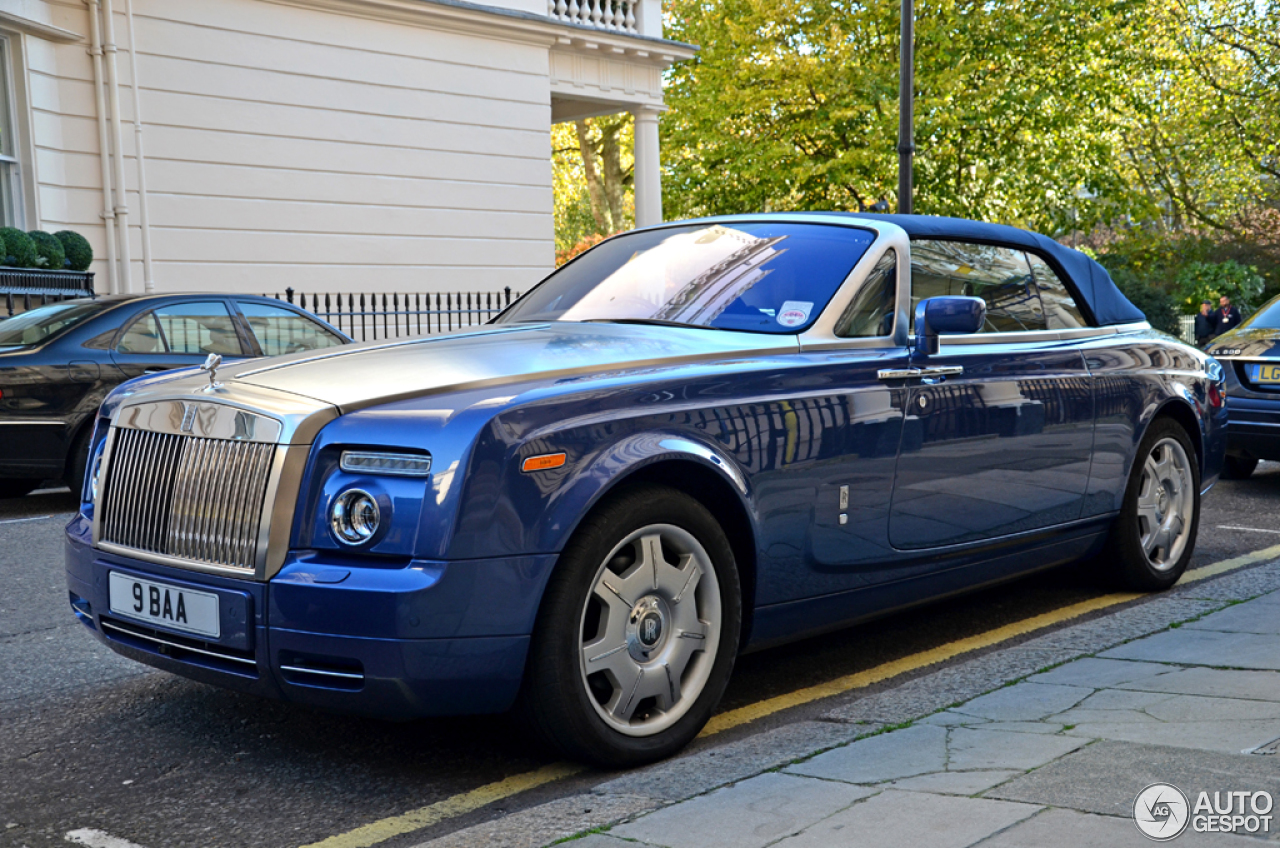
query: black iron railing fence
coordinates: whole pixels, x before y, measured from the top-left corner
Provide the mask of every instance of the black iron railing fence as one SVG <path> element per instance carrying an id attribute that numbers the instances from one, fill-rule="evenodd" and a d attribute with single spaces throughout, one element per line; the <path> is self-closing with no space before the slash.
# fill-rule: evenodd
<path id="1" fill-rule="evenodd" d="M 306 309 L 358 341 L 369 341 L 445 332 L 485 323 L 520 296 L 508 286 L 500 292 L 343 294 L 299 293 L 290 287 L 275 297 Z"/>
<path id="2" fill-rule="evenodd" d="M 94 295 L 94 272 L 64 271 L 0 267 L 0 295 L 3 312 L 0 317 L 10 317 L 17 313 L 51 302 Z"/>

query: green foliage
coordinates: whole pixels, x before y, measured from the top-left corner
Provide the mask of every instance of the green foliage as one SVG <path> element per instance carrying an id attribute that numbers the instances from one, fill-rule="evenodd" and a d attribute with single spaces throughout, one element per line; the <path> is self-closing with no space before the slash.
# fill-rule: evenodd
<path id="1" fill-rule="evenodd" d="M 61 244 L 65 253 L 67 265 L 71 270 L 84 271 L 89 268 L 93 260 L 93 253 L 91 245 L 83 236 L 73 231 L 63 230 L 54 234 Z"/>
<path id="2" fill-rule="evenodd" d="M 1257 272 L 1257 267 L 1243 265 L 1233 260 L 1222 262 L 1192 262 L 1182 268 L 1175 279 L 1175 287 L 1179 297 L 1179 305 L 1184 315 L 1198 313 L 1201 302 L 1208 300 L 1216 306 L 1221 296 L 1226 296 L 1243 311 L 1250 311 L 1260 304 L 1265 282 Z"/>
<path id="3" fill-rule="evenodd" d="M 52 234 L 39 230 L 34 230 L 27 233 L 35 245 L 38 256 L 37 265 L 42 268 L 61 271 L 65 269 L 65 252 L 60 241 Z"/>
<path id="4" fill-rule="evenodd" d="M 1224 0 L 1017 0 L 919 0 L 915 15 L 915 211 L 1001 221 L 1059 235 L 1118 220 L 1153 224 L 1167 235 L 1199 226 L 1239 234 L 1241 216 L 1278 184 L 1280 166 L 1280 2 Z M 771 210 L 896 208 L 899 0 L 669 0 L 667 37 L 701 45 L 699 55 L 669 71 L 663 119 L 664 197 L 668 216 Z"/>
<path id="5" fill-rule="evenodd" d="M 1112 275 L 1121 291 L 1146 317 L 1152 327 L 1174 335 L 1180 334 L 1177 305 L 1173 297 L 1166 292 L 1128 273 L 1123 272 Z"/>
<path id="6" fill-rule="evenodd" d="M 1145 315 L 1147 320 L 1154 328 L 1176 335 L 1180 332 L 1177 303 L 1173 296 L 1121 260 L 1117 261 L 1116 257 L 1103 255 L 1098 257 L 1099 262 L 1108 268 L 1110 275 L 1123 294 Z"/>
<path id="7" fill-rule="evenodd" d="M 586 240 L 605 236 L 634 226 L 633 157 L 633 124 L 629 114 L 588 119 L 583 122 L 586 129 L 585 138 L 590 148 L 585 157 L 582 148 L 583 137 L 573 121 L 552 125 L 552 160 L 556 251 L 558 257 L 571 253 Z M 590 157 L 592 177 L 588 175 L 586 157 Z"/>
<path id="8" fill-rule="evenodd" d="M 701 44 L 699 56 L 671 70 L 662 125 L 667 173 L 663 191 L 672 215 L 779 209 L 868 209 L 880 204 L 896 209 L 899 0 L 873 0 L 855 5 L 804 0 L 672 0 L 668 38 Z M 917 8 L 915 211 L 1018 223 L 1053 232 L 1078 219 L 1087 221 L 1107 207 L 1088 198 L 1121 190 L 1109 137 L 1099 127 L 1125 90 L 1125 68 L 1139 56 L 1138 11 L 1147 0 L 1010 0 L 997 5 L 971 0 L 926 0 Z"/>
<path id="9" fill-rule="evenodd" d="M 0 264 L 16 267 L 36 267 L 39 255 L 34 241 L 25 233 L 18 229 L 10 227 L 0 228 L 0 240 L 5 245 L 6 251 L 4 257 L 0 257 Z"/>

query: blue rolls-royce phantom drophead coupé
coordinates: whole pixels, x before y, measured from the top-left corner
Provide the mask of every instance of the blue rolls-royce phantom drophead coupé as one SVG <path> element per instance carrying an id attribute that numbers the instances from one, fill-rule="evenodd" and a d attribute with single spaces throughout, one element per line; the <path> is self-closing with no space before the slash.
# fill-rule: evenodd
<path id="1" fill-rule="evenodd" d="M 201 681 L 326 708 L 395 718 L 519 709 L 546 740 L 570 756 L 616 767 L 668 756 L 694 737 L 715 709 L 739 651 L 814 634 L 928 599 L 1100 554 L 1115 580 L 1145 591 L 1171 587 L 1186 567 L 1196 540 L 1200 496 L 1217 480 L 1225 451 L 1224 371 L 1211 357 L 1150 328 L 1096 262 L 1045 237 L 1007 227 L 930 217 L 777 213 L 666 224 L 613 237 L 557 270 L 489 325 L 443 336 L 368 344 L 144 378 L 115 389 L 99 412 L 80 514 L 68 525 L 66 565 L 72 611 L 97 638 L 127 657 Z"/>

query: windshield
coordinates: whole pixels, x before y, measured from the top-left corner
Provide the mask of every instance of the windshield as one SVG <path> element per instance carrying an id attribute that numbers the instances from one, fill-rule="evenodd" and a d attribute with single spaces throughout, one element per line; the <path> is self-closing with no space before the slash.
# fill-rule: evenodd
<path id="1" fill-rule="evenodd" d="M 719 329 L 794 335 L 810 326 L 876 237 L 871 231 L 841 226 L 770 222 L 689 225 L 629 233 L 606 241 L 553 273 L 498 319 L 497 323 L 544 321 L 607 321 L 676 324 Z"/>
<path id="2" fill-rule="evenodd" d="M 1266 303 L 1240 325 L 1239 329 L 1280 329 L 1280 296 Z"/>
<path id="3" fill-rule="evenodd" d="M 0 322 L 0 347 L 13 346 L 26 346 L 39 344 L 57 334 L 79 324 L 107 308 L 106 303 L 78 300 L 40 306 Z"/>

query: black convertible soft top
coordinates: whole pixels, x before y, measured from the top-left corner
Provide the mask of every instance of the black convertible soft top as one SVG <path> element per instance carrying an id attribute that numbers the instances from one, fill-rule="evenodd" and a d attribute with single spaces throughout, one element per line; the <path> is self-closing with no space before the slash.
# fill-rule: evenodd
<path id="1" fill-rule="evenodd" d="M 1146 317 L 1117 288 L 1105 268 L 1083 253 L 1063 245 L 1046 236 L 1009 226 L 953 218 L 918 215 L 883 214 L 829 213 L 849 217 L 881 220 L 898 225 L 912 238 L 950 240 L 1005 244 L 1035 251 L 1056 267 L 1078 294 L 1098 325 L 1103 326 L 1146 321 Z"/>

